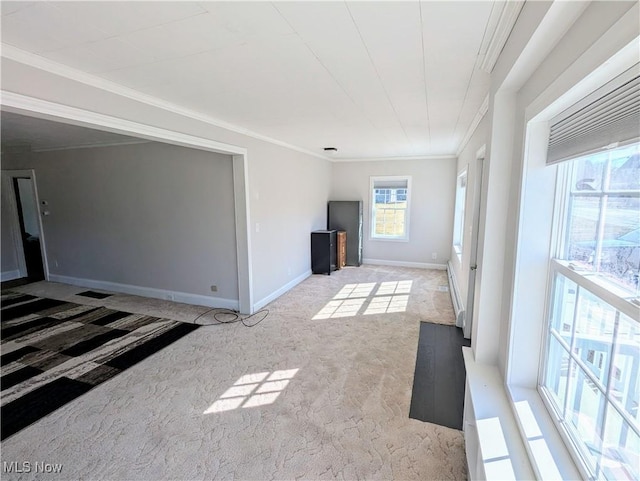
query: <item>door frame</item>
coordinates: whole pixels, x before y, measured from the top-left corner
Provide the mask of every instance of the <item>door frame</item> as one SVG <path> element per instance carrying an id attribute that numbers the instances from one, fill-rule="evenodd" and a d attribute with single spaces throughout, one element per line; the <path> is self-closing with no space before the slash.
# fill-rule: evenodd
<path id="1" fill-rule="evenodd" d="M 2 100 L 1 106 L 2 110 L 28 116 L 140 138 L 147 140 L 224 154 L 232 156 L 235 218 L 239 310 L 243 314 L 254 314 L 251 244 L 250 209 L 247 149 L 242 147 L 135 122 L 47 101 L 11 92 L 0 91 Z M 48 264 L 45 275 L 48 279 Z"/>
<path id="2" fill-rule="evenodd" d="M 480 209 L 482 198 L 482 190 L 484 171 L 484 165 L 486 153 L 486 145 L 484 145 L 476 152 L 475 167 L 475 175 L 473 193 L 472 225 L 470 242 L 467 289 L 467 298 L 465 308 L 465 312 L 463 327 L 463 334 L 466 339 L 471 339 L 472 328 L 474 321 L 476 293 L 476 280 L 478 265 L 478 248 L 480 217 Z"/>
<path id="3" fill-rule="evenodd" d="M 40 202 L 38 194 L 36 175 L 34 169 L 24 169 L 22 170 L 2 170 L 2 188 L 5 193 L 3 201 L 7 203 L 11 217 L 11 226 L 13 243 L 17 256 L 18 270 L 20 278 L 28 276 L 26 261 L 21 233 L 19 214 L 16 197 L 17 193 L 14 186 L 14 179 L 23 178 L 29 178 L 32 182 L 32 190 L 38 211 L 37 219 L 40 238 L 40 246 L 45 280 L 49 280 L 49 272 L 48 261 L 46 255 L 46 242 L 42 219 L 42 212 L 40 209 Z"/>

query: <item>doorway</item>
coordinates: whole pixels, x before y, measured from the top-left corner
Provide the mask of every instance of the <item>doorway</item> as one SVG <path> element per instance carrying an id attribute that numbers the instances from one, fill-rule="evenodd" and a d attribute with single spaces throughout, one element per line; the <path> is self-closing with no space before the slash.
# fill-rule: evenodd
<path id="1" fill-rule="evenodd" d="M 19 276 L 29 282 L 36 282 L 46 279 L 45 269 L 42 228 L 40 217 L 34 171 L 5 171 L 2 176 L 6 176 L 4 185 L 8 190 L 6 199 L 10 204 L 14 220 L 12 224 L 13 235 L 17 259 Z"/>

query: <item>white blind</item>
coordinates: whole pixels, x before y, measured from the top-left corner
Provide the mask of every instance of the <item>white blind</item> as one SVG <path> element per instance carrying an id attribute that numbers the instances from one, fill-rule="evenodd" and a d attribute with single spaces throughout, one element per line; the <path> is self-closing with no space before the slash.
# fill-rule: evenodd
<path id="1" fill-rule="evenodd" d="M 408 182 L 406 178 L 401 179 L 378 179 L 374 180 L 374 189 L 383 189 L 387 188 L 394 189 L 408 188 Z"/>
<path id="2" fill-rule="evenodd" d="M 637 65 L 553 119 L 551 125 L 547 159 L 547 165 L 601 150 L 605 147 L 615 143 L 620 145 L 640 139 L 640 72 Z"/>

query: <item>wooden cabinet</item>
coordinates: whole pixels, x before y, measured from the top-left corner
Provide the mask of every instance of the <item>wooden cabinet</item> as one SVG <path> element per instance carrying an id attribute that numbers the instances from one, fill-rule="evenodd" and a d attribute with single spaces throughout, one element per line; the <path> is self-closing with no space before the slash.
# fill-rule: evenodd
<path id="1" fill-rule="evenodd" d="M 315 274 L 329 274 L 336 269 L 336 230 L 320 230 L 311 233 L 311 256 L 312 272 Z"/>
<path id="2" fill-rule="evenodd" d="M 346 264 L 346 245 L 347 240 L 345 231 L 337 231 L 337 259 L 336 261 L 337 265 L 337 269 L 343 268 Z"/>

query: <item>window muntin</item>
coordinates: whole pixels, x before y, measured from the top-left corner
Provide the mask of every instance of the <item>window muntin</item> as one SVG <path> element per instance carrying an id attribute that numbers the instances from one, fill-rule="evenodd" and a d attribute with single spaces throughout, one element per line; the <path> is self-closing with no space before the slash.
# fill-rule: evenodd
<path id="1" fill-rule="evenodd" d="M 571 261 L 579 268 L 598 273 L 609 280 L 625 288 L 630 288 L 638 292 L 638 275 L 640 268 L 640 146 L 635 145 L 577 159 L 571 163 L 570 186 L 567 221 L 567 236 L 561 258 Z"/>
<path id="2" fill-rule="evenodd" d="M 371 238 L 377 239 L 408 240 L 410 181 L 409 177 L 390 176 L 392 177 L 371 177 Z"/>
<path id="3" fill-rule="evenodd" d="M 588 472 L 596 479 L 638 479 L 640 458 L 640 311 L 631 301 L 638 296 L 638 259 L 640 243 L 634 236 L 640 231 L 640 185 L 637 168 L 639 145 L 577 159 L 565 167 L 569 170 L 565 213 L 559 224 L 559 258 L 551 261 L 552 288 L 546 346 L 540 386 L 544 398 L 573 442 Z"/>
<path id="4" fill-rule="evenodd" d="M 457 178 L 455 203 L 454 212 L 454 221 L 453 244 L 455 251 L 460 258 L 461 256 L 463 246 L 464 230 L 465 204 L 466 200 L 467 171 L 465 170 Z"/>

